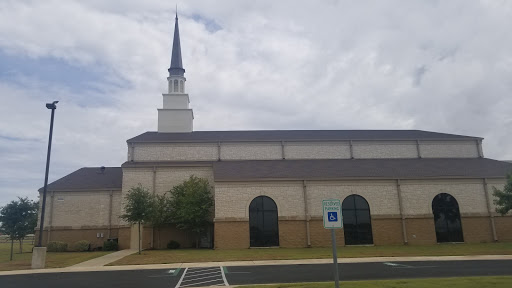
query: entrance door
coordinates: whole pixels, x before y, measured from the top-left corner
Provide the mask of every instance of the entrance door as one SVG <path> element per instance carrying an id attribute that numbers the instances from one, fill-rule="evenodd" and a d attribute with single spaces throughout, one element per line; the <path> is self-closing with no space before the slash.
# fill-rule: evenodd
<path id="1" fill-rule="evenodd" d="M 279 246 L 278 217 L 277 205 L 275 203 L 272 199 L 266 196 L 259 196 L 252 201 L 249 207 L 250 242 L 250 247 L 266 247 Z"/>
<path id="2" fill-rule="evenodd" d="M 432 208 L 434 216 L 436 236 L 438 243 L 447 242 L 464 242 L 463 237 L 459 208 L 457 201 L 452 195 L 446 193 L 442 193 L 435 196 L 432 202 Z"/>

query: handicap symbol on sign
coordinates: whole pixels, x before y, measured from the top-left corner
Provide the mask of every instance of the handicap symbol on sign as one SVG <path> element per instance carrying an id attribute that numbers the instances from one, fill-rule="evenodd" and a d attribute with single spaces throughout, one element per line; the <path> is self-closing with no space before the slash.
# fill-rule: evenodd
<path id="1" fill-rule="evenodd" d="M 328 212 L 328 221 L 331 222 L 337 222 L 338 220 L 337 212 Z"/>

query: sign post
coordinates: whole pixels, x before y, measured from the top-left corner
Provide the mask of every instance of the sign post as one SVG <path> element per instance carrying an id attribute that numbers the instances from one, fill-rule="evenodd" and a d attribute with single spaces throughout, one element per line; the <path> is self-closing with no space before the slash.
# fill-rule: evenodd
<path id="1" fill-rule="evenodd" d="M 327 200 L 323 200 L 322 204 L 323 208 L 323 220 L 324 228 L 331 229 L 332 244 L 334 269 L 335 287 L 339 288 L 339 275 L 338 270 L 337 255 L 335 229 L 339 229 L 343 227 L 341 204 L 339 199 L 329 199 Z"/>

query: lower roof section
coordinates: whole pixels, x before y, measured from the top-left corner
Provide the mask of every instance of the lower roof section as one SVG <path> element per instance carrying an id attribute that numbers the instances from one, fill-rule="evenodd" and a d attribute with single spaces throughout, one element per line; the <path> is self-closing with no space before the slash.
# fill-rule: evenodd
<path id="1" fill-rule="evenodd" d="M 454 158 L 442 158 L 438 159 L 351 159 L 329 160 L 296 160 L 242 161 L 227 161 L 213 162 L 214 181 L 235 181 L 293 179 L 320 180 L 355 178 L 409 179 L 428 178 L 505 178 L 506 172 L 512 172 L 512 164 L 505 162 L 484 158 L 472 158 L 468 159 Z"/>
<path id="2" fill-rule="evenodd" d="M 47 185 L 47 191 L 58 191 L 81 190 L 121 190 L 122 184 L 122 171 L 121 167 L 83 167 Z M 37 191 L 42 192 L 44 187 L 42 187 Z"/>

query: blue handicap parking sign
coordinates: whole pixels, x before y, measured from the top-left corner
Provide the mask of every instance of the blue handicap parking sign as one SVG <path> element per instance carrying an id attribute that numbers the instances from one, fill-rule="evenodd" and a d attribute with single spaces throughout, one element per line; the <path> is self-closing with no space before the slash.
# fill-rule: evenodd
<path id="1" fill-rule="evenodd" d="M 337 222 L 338 220 L 337 212 L 328 212 L 328 221 L 331 222 Z"/>

